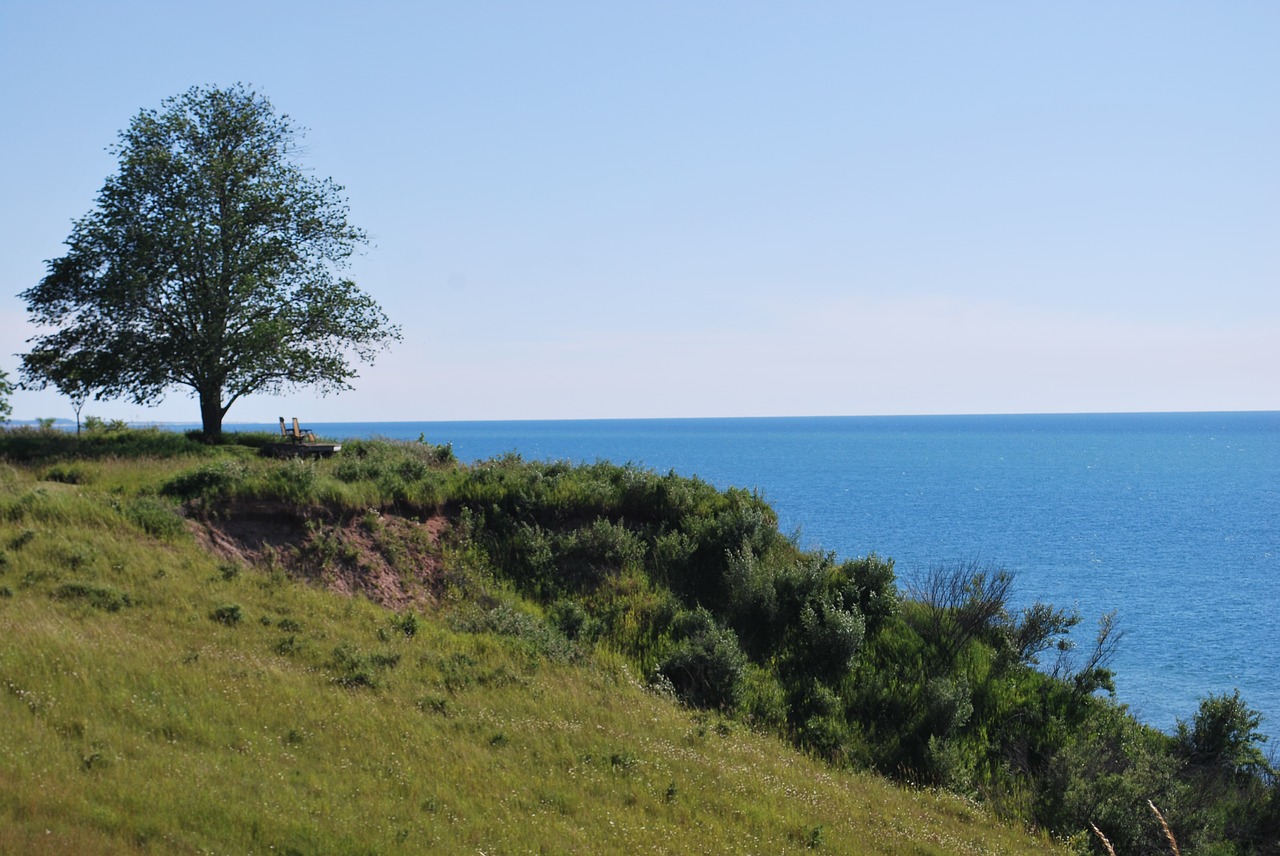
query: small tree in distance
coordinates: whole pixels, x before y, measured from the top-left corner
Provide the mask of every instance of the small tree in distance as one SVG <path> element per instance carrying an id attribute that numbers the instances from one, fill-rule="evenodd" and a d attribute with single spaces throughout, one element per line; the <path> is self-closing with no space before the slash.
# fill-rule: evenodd
<path id="1" fill-rule="evenodd" d="M 21 358 L 26 384 L 40 389 L 50 384 L 74 398 L 91 390 L 95 399 L 127 398 L 139 404 L 155 403 L 174 387 L 187 387 L 198 399 L 205 438 L 218 439 L 227 409 L 241 396 L 299 386 L 315 386 L 321 393 L 350 388 L 352 355 L 365 363 L 401 335 L 374 300 L 338 273 L 367 236 L 349 223 L 340 185 L 310 177 L 292 160 L 302 132 L 262 96 L 238 84 L 230 88 L 193 88 L 135 116 L 111 151 L 120 158 L 119 172 L 106 180 L 93 211 L 74 223 L 65 256 L 48 262 L 48 275 L 21 295 L 35 324 L 56 329 L 28 340 L 32 350 Z"/>
<path id="2" fill-rule="evenodd" d="M 8 399 L 14 388 L 12 384 L 8 379 L 7 373 L 2 369 L 0 369 L 0 424 L 7 422 L 11 411 L 11 406 Z"/>

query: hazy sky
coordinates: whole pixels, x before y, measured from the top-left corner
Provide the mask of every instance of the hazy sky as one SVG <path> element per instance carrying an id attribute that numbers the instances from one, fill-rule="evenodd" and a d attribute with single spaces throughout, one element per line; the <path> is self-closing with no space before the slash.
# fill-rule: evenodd
<path id="1" fill-rule="evenodd" d="M 353 219 L 374 241 L 349 272 L 403 328 L 405 341 L 361 372 L 356 391 L 320 399 L 307 390 L 237 402 L 227 421 L 273 421 L 278 414 L 312 421 L 1280 409 L 1280 2 L 695 2 L 80 2 L 0 0 L 0 365 L 13 377 L 30 328 L 18 293 L 37 282 L 116 164 L 106 149 L 136 113 L 194 85 L 250 83 L 308 130 L 306 166 L 345 185 Z M 115 419 L 198 421 L 197 404 L 178 389 L 159 407 L 89 402 L 84 412 Z M 52 392 L 15 394 L 14 419 L 74 415 L 67 401 Z"/>

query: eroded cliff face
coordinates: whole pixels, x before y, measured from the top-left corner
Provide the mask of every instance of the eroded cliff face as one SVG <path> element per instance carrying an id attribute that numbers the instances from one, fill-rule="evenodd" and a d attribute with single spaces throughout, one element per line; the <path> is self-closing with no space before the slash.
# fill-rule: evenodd
<path id="1" fill-rule="evenodd" d="M 225 561 L 270 571 L 275 569 L 346 595 L 361 594 L 386 607 L 397 610 L 434 603 L 443 588 L 441 540 L 448 527 L 448 520 L 438 513 L 421 521 L 371 509 L 361 513 L 332 515 L 304 512 L 281 502 L 243 502 L 215 510 L 205 509 L 189 523 L 198 540 Z"/>

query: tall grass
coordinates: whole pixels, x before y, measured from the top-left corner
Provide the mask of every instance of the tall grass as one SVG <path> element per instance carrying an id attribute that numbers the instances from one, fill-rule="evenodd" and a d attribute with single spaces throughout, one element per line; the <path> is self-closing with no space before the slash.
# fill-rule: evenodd
<path id="1" fill-rule="evenodd" d="M 269 498 L 305 505 L 335 502 L 347 510 L 395 504 L 428 508 L 436 487 L 460 476 L 439 461 L 406 467 L 420 453 L 375 450 L 340 472 L 341 460 L 307 464 L 310 480 L 296 480 L 295 464 L 262 460 L 227 449 L 162 460 L 75 459 L 84 481 L 47 481 L 47 458 L 0 471 L 0 704 L 0 853 L 407 852 L 653 852 L 1044 853 L 1055 845 L 1002 824 L 960 797 L 892 786 L 874 776 L 838 771 L 714 713 L 695 713 L 647 689 L 631 657 L 590 643 L 594 631 L 562 609 L 547 623 L 543 608 L 490 576 L 464 542 L 448 550 L 459 595 L 409 619 L 360 598 L 341 597 L 265 569 L 230 565 L 162 522 L 180 500 L 197 506 L 216 497 Z M 626 569 L 595 595 L 632 609 L 663 597 Z M 188 477 L 209 467 L 222 467 L 223 478 Z M 573 626 L 579 642 L 556 628 Z"/>

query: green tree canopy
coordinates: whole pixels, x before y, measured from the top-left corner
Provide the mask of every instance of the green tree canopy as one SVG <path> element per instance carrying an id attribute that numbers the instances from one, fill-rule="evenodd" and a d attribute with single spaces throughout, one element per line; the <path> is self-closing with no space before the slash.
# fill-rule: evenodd
<path id="1" fill-rule="evenodd" d="M 129 399 L 140 404 L 157 402 L 172 389 L 185 386 L 198 398 L 205 436 L 216 439 L 228 408 L 242 396 L 304 385 L 326 392 L 351 388 L 352 356 L 366 363 L 400 334 L 375 301 L 339 273 L 367 236 L 351 224 L 340 185 L 308 175 L 294 162 L 302 132 L 262 96 L 238 84 L 230 88 L 195 88 L 164 101 L 161 109 L 140 111 L 110 150 L 119 158 L 119 172 L 106 180 L 93 211 L 74 223 L 65 256 L 47 262 L 48 274 L 23 294 L 33 323 L 55 329 L 30 339 L 31 351 L 22 357 L 22 377 L 37 388 L 52 384 L 66 395 Z"/>

